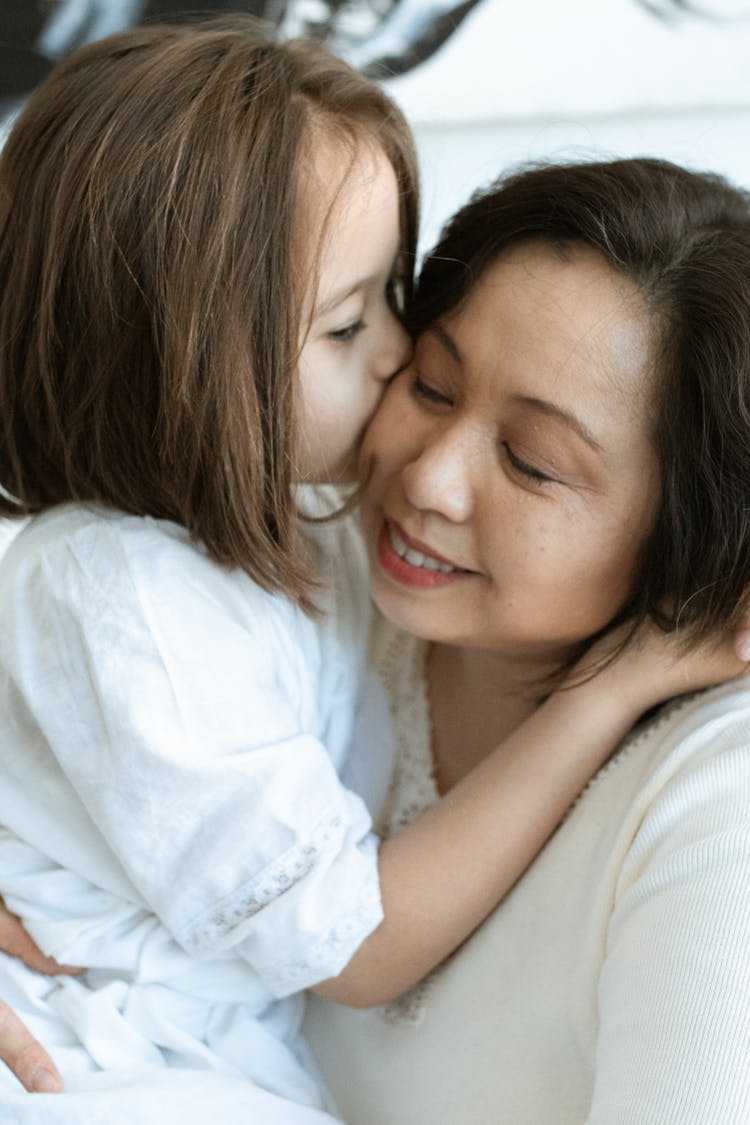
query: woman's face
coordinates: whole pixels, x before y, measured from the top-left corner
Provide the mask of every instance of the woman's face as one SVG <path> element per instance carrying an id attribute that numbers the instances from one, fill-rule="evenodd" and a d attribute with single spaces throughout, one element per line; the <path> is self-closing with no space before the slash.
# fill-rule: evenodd
<path id="1" fill-rule="evenodd" d="M 649 319 L 637 290 L 590 247 L 574 243 L 564 251 L 536 240 L 509 249 L 482 274 L 463 304 L 420 337 L 413 363 L 394 379 L 364 441 L 363 463 L 372 473 L 363 506 L 375 601 L 388 618 L 418 636 L 446 644 L 497 649 L 542 668 L 565 657 L 573 645 L 605 626 L 628 596 L 641 549 L 654 523 L 659 501 L 659 464 L 650 438 L 651 344 Z"/>

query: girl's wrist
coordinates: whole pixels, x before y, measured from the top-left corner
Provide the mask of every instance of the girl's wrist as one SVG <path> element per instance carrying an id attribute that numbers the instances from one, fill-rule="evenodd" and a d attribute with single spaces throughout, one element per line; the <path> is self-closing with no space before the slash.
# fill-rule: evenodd
<path id="1" fill-rule="evenodd" d="M 661 700 L 656 691 L 645 682 L 643 675 L 627 676 L 620 668 L 616 673 L 614 664 L 606 667 L 589 678 L 554 693 L 549 700 L 557 700 L 556 706 L 562 715 L 569 709 L 576 712 L 583 711 L 590 720 L 598 716 L 607 719 L 614 725 L 619 724 L 625 732 L 636 722 L 640 715 Z"/>

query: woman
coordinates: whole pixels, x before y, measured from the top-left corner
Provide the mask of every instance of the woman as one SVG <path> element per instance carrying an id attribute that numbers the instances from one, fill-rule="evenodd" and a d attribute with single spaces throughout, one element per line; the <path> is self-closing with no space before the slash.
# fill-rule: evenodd
<path id="1" fill-rule="evenodd" d="M 592 639 L 619 625 L 627 634 L 648 617 L 692 643 L 736 622 L 750 570 L 750 471 L 750 202 L 720 181 L 651 160 L 532 170 L 507 180 L 459 213 L 425 268 L 414 315 L 419 340 L 413 365 L 394 380 L 367 439 L 369 482 L 363 514 L 376 602 L 389 622 L 376 630 L 374 654 L 388 687 L 403 748 L 382 823 L 391 832 L 453 786 L 476 762 L 444 753 L 459 726 L 469 745 L 488 749 L 521 722 Z M 588 789 L 515 891 L 448 964 L 388 1010 L 353 1012 L 315 1001 L 307 1028 L 343 1116 L 353 1125 L 508 1121 L 515 1125 L 736 1124 L 750 1113 L 750 906 L 746 890 L 750 855 L 750 695 L 745 684 L 731 684 L 679 702 L 644 721 Z"/>
<path id="2" fill-rule="evenodd" d="M 368 436 L 372 472 L 364 511 L 375 600 L 390 623 L 378 644 L 404 746 L 386 819 L 390 831 L 456 782 L 473 763 L 444 756 L 442 747 L 457 725 L 491 745 L 535 706 L 547 682 L 585 640 L 615 622 L 652 616 L 691 639 L 735 617 L 750 570 L 750 470 L 750 204 L 721 182 L 647 160 L 607 165 L 540 169 L 510 179 L 460 212 L 424 269 L 415 316 L 421 336 L 412 368 L 394 380 Z M 355 1125 L 437 1123 L 733 1125 L 750 1119 L 750 692 L 735 683 L 673 706 L 641 726 L 594 781 L 513 893 L 458 954 L 415 994 L 384 1011 L 352 1012 L 314 1004 L 309 1031 L 344 1118 Z M 441 586 L 427 586 L 403 545 L 452 566 Z M 491 690 L 503 676 L 508 694 Z"/>

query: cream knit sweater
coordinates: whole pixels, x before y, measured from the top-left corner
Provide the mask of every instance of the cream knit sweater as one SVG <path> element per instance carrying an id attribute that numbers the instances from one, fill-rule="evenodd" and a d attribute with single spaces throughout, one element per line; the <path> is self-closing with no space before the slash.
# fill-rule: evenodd
<path id="1" fill-rule="evenodd" d="M 386 1010 L 354 1011 L 312 1000 L 306 1028 L 347 1125 L 742 1125 L 750 1121 L 750 685 L 729 685 L 669 706 L 630 737 L 589 786 L 538 859 L 498 909 L 453 958 L 411 995 Z M 422 673 L 423 649 L 414 639 L 392 633 L 378 655 L 391 695 L 400 741 L 400 755 L 385 826 L 389 831 L 436 798 L 429 753 L 429 715 Z"/>

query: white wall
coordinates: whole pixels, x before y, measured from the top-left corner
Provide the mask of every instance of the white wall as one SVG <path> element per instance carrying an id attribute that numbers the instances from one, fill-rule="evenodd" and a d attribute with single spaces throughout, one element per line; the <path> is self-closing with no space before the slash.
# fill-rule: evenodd
<path id="1" fill-rule="evenodd" d="M 504 170 L 520 162 L 543 159 L 578 159 L 614 156 L 658 155 L 698 169 L 722 173 L 737 183 L 750 187 L 750 107 L 738 109 L 643 113 L 601 118 L 553 119 L 515 123 L 503 121 L 461 125 L 417 125 L 416 132 L 423 183 L 423 214 L 421 248 L 425 252 L 435 241 L 441 224 L 466 200 L 475 188 L 488 183 Z"/>
<path id="2" fill-rule="evenodd" d="M 483 0 L 436 56 L 417 70 L 386 84 L 415 127 L 423 172 L 424 219 L 422 249 L 432 244 L 440 225 L 472 191 L 515 163 L 534 159 L 657 154 L 694 167 L 717 171 L 750 188 L 750 0 L 705 0 L 704 7 L 718 16 L 713 20 L 677 15 L 670 21 L 657 19 L 635 0 Z M 669 3 L 655 3 L 668 11 Z"/>

